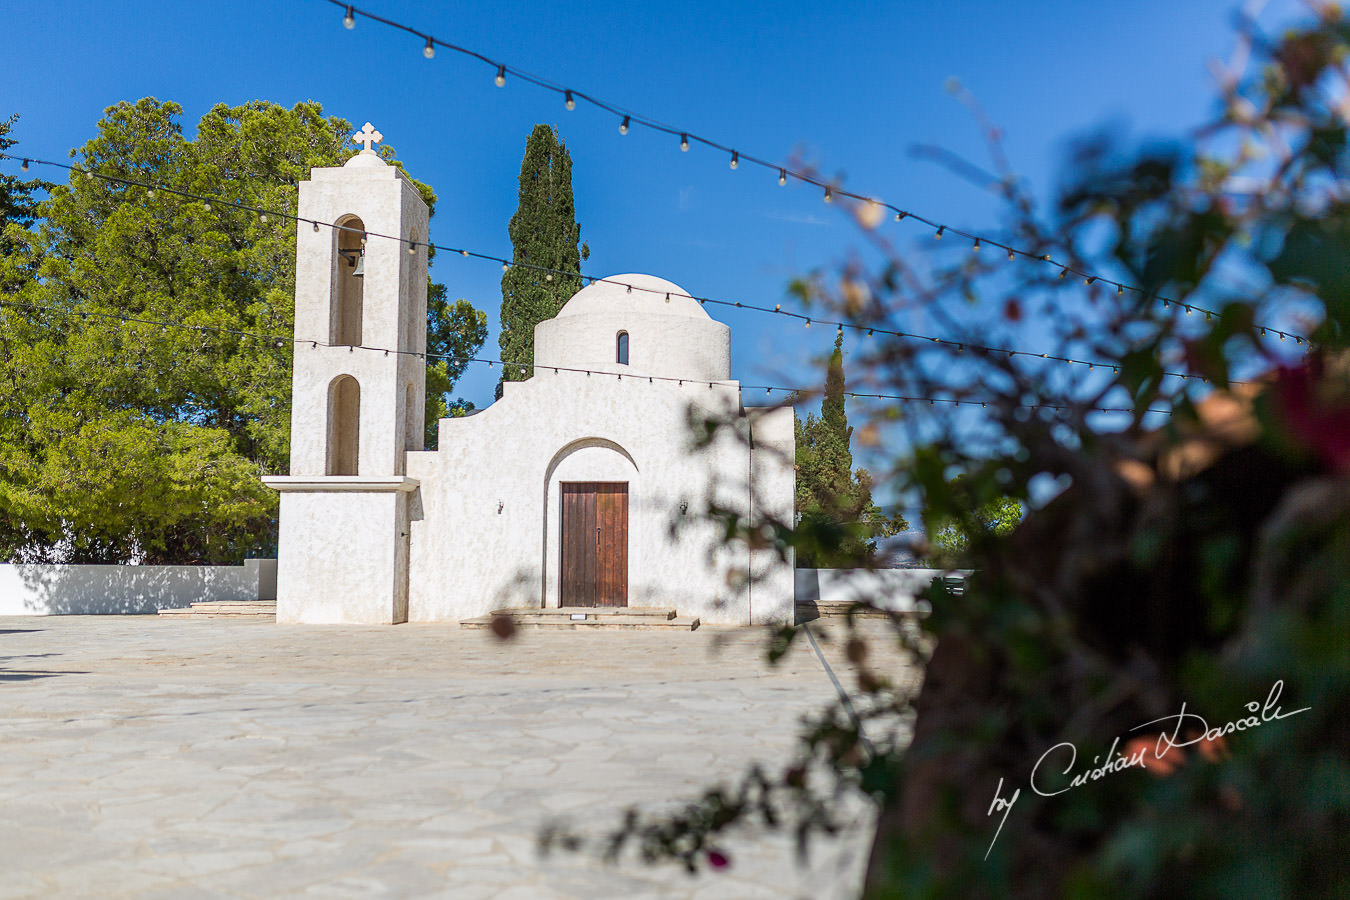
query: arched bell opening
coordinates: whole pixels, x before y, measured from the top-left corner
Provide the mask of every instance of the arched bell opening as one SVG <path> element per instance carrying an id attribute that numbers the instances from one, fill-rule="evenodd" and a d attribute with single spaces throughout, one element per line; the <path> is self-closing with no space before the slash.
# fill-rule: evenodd
<path id="1" fill-rule="evenodd" d="M 362 344 L 363 288 L 366 259 L 365 253 L 366 237 L 363 222 L 358 217 L 348 216 L 340 220 L 334 230 L 335 240 L 333 287 L 330 320 L 330 344 L 341 346 L 356 346 Z"/>

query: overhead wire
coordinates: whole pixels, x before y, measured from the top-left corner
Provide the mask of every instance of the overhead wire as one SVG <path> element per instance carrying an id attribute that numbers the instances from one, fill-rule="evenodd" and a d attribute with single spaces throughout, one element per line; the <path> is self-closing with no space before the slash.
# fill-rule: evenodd
<path id="1" fill-rule="evenodd" d="M 508 362 L 495 359 L 364 345 L 338 344 L 288 335 L 263 333 L 228 327 L 192 324 L 125 314 L 85 309 L 78 310 L 0 298 L 0 307 L 55 314 L 71 317 L 108 319 L 161 329 L 181 329 L 203 334 L 212 333 L 254 339 L 279 349 L 289 344 L 294 348 L 327 348 L 411 356 L 420 359 L 518 369 L 522 374 L 529 370 L 536 376 L 542 372 L 583 374 L 587 376 L 614 377 L 617 381 L 674 383 L 681 387 L 706 384 L 709 389 L 734 386 L 739 392 L 763 390 L 769 396 L 776 391 L 785 397 L 806 396 L 823 393 L 822 389 L 759 384 L 744 384 L 735 379 L 721 380 L 633 373 L 551 364 Z M 1006 404 L 1002 398 L 970 399 L 902 395 L 877 392 L 845 391 L 842 396 L 859 399 L 894 400 L 960 406 L 982 406 Z M 1095 412 L 1133 413 L 1137 410 L 1125 407 L 1083 407 L 1073 404 L 1011 403 L 1012 408 L 1065 410 L 1078 409 Z M 1172 413 L 1168 408 L 1149 408 L 1147 412 Z"/>
<path id="2" fill-rule="evenodd" d="M 1114 368 L 1114 364 L 1051 353 L 992 346 L 879 326 L 813 316 L 806 313 L 783 309 L 781 303 L 771 307 L 745 302 L 697 295 L 626 282 L 616 277 L 591 276 L 532 263 L 518 262 L 488 253 L 360 229 L 230 200 L 218 196 L 195 193 L 161 184 L 102 173 L 89 168 L 39 158 L 0 153 L 0 159 L 18 160 L 59 168 L 84 177 L 178 196 L 207 204 L 218 204 L 254 214 L 264 223 L 271 217 L 310 225 L 316 230 L 322 227 L 405 244 L 414 250 L 421 247 L 497 264 L 504 268 L 522 268 L 543 274 L 550 279 L 556 275 L 581 280 L 583 284 L 610 284 L 651 295 L 692 300 L 700 303 L 782 316 L 800 321 L 808 328 L 813 324 L 851 330 L 869 337 L 881 335 L 928 343 L 956 350 L 1041 360 L 1085 367 L 1090 371 L 1099 367 Z M 1163 371 L 1163 376 L 1209 383 L 1209 377 L 1193 373 Z M 1283 339 L 1287 333 L 1269 327 Z M 1304 338 L 1295 337 L 1300 345 Z M 1258 326 L 1265 332 L 1269 326 Z"/>
<path id="3" fill-rule="evenodd" d="M 588 93 L 531 73 L 467 47 L 444 41 L 416 27 L 399 22 L 339 0 L 325 1 L 344 10 L 344 26 L 352 30 L 358 16 L 415 36 L 426 42 L 424 48 L 441 47 L 485 63 L 493 68 L 495 85 L 505 86 L 508 74 L 541 88 L 563 96 L 566 109 L 573 110 L 580 100 L 621 119 L 619 132 L 626 135 L 636 125 L 680 139 L 680 151 L 687 151 L 694 142 L 728 155 L 731 169 L 737 169 L 741 163 L 748 163 L 775 172 L 779 186 L 786 185 L 788 178 L 822 189 L 823 202 L 830 203 L 837 197 L 844 197 L 892 214 L 897 222 L 909 219 L 933 228 L 938 239 L 948 233 L 968 239 L 977 250 L 981 244 L 999 248 L 1007 253 L 1010 260 L 1020 259 L 1040 262 L 1058 269 L 1060 279 L 1072 274 L 1090 285 L 1098 283 L 1115 288 L 1118 294 L 1129 291 L 1190 313 L 1203 313 L 1209 318 L 1220 314 L 1215 310 L 1177 300 L 1055 260 L 1050 254 L 1026 250 L 944 223 L 877 197 L 854 192 L 805 172 L 753 155 L 686 129 L 666 124 L 648 116 Z M 1281 340 L 1291 336 L 1300 344 L 1312 339 L 1267 325 L 1266 330 L 1278 334 Z"/>

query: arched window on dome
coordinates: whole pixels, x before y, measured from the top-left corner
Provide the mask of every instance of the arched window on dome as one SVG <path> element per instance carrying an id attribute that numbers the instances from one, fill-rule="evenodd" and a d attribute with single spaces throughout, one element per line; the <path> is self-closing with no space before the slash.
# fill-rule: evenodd
<path id="1" fill-rule="evenodd" d="M 365 248 L 366 240 L 363 222 L 358 217 L 351 216 L 341 219 L 334 230 L 335 250 L 335 265 L 330 314 L 330 345 L 356 346 L 362 343 L 363 294 L 363 280 L 365 272 Z"/>
<path id="2" fill-rule="evenodd" d="M 628 365 L 629 361 L 629 334 L 625 331 L 621 331 L 617 333 L 616 344 L 616 360 L 618 364 Z"/>

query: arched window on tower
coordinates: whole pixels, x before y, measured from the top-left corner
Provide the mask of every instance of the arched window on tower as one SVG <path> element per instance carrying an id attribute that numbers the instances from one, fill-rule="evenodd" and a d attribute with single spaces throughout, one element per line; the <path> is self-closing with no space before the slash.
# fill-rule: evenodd
<path id="1" fill-rule="evenodd" d="M 331 381 L 328 393 L 328 416 L 326 470 L 326 475 L 348 475 L 353 476 L 358 475 L 359 446 L 360 396 L 359 384 L 352 376 L 342 375 Z"/>
<path id="2" fill-rule="evenodd" d="M 629 361 L 629 334 L 625 331 L 620 331 L 617 336 L 616 341 L 616 359 L 617 363 L 627 365 Z"/>
<path id="3" fill-rule="evenodd" d="M 339 220 L 338 227 L 334 229 L 335 251 L 334 255 L 335 265 L 330 315 L 330 344 L 342 346 L 358 346 L 362 341 L 363 285 L 366 259 L 365 254 L 366 237 L 363 222 L 354 215 Z"/>

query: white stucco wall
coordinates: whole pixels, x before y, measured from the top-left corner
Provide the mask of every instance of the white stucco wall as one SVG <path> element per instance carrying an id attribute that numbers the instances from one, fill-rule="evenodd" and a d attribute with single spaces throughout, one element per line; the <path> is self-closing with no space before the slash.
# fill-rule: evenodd
<path id="1" fill-rule="evenodd" d="M 0 615 L 67 615 L 154 614 L 158 609 L 185 608 L 192 602 L 276 599 L 276 560 L 248 560 L 242 566 L 131 566 L 109 565 L 42 565 L 0 564 Z"/>
<path id="2" fill-rule="evenodd" d="M 745 444 L 729 432 L 701 451 L 691 447 L 690 411 L 739 412 L 739 394 L 734 384 L 676 385 L 563 372 L 508 385 L 503 399 L 477 415 L 440 422 L 439 451 L 409 454 L 408 474 L 419 481 L 423 520 L 412 522 L 409 621 L 457 620 L 482 615 L 499 606 L 558 606 L 559 528 L 558 492 L 561 481 L 600 480 L 629 482 L 629 606 L 668 606 L 709 623 L 742 624 L 792 619 L 792 570 L 761 552 L 752 562 L 744 551 L 725 547 L 717 524 L 702 518 L 712 497 L 743 510 L 750 508 L 751 455 Z M 740 423 L 776 438 L 791 437 L 791 410 L 778 410 Z M 792 506 L 791 468 L 771 482 Z M 760 569 L 758 581 L 744 577 L 752 563 Z"/>
<path id="3" fill-rule="evenodd" d="M 797 569 L 795 573 L 796 599 L 799 604 L 822 602 L 866 602 L 883 609 L 899 612 L 928 612 L 928 603 L 920 598 L 936 578 L 952 575 L 966 575 L 970 573 L 936 569 Z"/>

